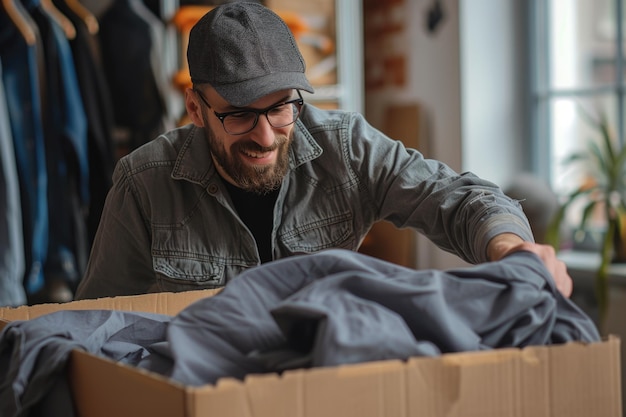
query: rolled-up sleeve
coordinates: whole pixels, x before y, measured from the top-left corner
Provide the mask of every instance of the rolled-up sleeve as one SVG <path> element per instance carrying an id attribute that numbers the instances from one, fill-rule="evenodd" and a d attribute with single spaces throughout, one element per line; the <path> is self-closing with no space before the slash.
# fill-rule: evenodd
<path id="1" fill-rule="evenodd" d="M 387 220 L 400 228 L 411 227 L 423 234 L 442 249 L 456 254 L 466 261 L 472 263 L 487 262 L 487 244 L 495 236 L 502 233 L 513 233 L 528 241 L 535 241 L 530 226 L 519 202 L 506 196 L 500 187 L 469 172 L 458 173 L 442 162 L 424 158 L 419 151 L 405 147 L 400 141 L 391 139 L 370 126 L 361 116 L 355 115 L 343 142 L 363 189 L 367 192 L 378 218 Z"/>

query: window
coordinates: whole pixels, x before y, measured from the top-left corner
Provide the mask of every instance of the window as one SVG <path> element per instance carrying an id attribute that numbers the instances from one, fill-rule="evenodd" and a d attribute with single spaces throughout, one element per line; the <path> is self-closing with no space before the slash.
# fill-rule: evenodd
<path id="1" fill-rule="evenodd" d="M 587 148 L 588 141 L 600 138 L 581 114 L 581 109 L 595 116 L 603 112 L 613 127 L 616 140 L 623 144 L 625 115 L 624 100 L 624 78 L 626 67 L 624 61 L 624 17 L 626 0 L 532 0 L 529 4 L 531 8 L 531 52 L 533 73 L 532 78 L 532 110 L 534 170 L 549 181 L 556 192 L 560 194 L 568 192 L 579 186 L 584 179 L 584 169 L 564 165 L 564 160 L 574 152 Z"/>

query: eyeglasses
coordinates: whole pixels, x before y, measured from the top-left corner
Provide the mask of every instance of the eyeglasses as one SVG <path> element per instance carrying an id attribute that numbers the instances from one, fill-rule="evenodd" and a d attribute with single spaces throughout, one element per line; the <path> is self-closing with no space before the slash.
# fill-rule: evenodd
<path id="1" fill-rule="evenodd" d="M 299 90 L 297 90 L 298 98 L 273 105 L 261 110 L 250 109 L 221 113 L 213 111 L 215 115 L 221 122 L 225 131 L 229 134 L 234 135 L 242 135 L 251 131 L 256 127 L 260 115 L 264 115 L 271 126 L 275 128 L 280 128 L 288 126 L 294 123 L 299 116 L 301 106 L 303 105 L 303 99 Z M 202 93 L 198 90 L 194 88 L 194 90 L 209 109 L 213 109 Z"/>

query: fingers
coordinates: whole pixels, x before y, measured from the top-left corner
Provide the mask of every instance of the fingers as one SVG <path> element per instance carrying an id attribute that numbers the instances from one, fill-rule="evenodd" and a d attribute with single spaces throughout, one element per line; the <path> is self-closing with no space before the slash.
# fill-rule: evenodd
<path id="1" fill-rule="evenodd" d="M 543 262 L 545 266 L 550 273 L 557 289 L 567 298 L 571 296 L 573 289 L 573 282 L 567 270 L 566 264 L 556 256 L 556 252 L 552 246 L 548 245 L 529 242 L 524 242 L 509 250 L 507 253 L 508 254 L 518 251 L 528 251 L 536 254 Z"/>
<path id="2" fill-rule="evenodd" d="M 557 264 L 555 267 L 554 272 L 551 272 L 557 288 L 567 299 L 571 296 L 573 289 L 573 282 L 567 270 L 566 264 L 555 256 L 555 259 Z"/>

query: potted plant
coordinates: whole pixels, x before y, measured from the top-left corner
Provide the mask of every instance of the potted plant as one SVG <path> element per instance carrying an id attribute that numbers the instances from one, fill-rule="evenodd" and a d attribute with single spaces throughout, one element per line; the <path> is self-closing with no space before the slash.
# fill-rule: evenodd
<path id="1" fill-rule="evenodd" d="M 608 268 L 613 261 L 626 259 L 623 242 L 625 234 L 626 194 L 626 147 L 620 146 L 612 131 L 605 115 L 601 114 L 596 119 L 582 110 L 582 115 L 598 134 L 598 140 L 589 140 L 587 150 L 575 153 L 565 160 L 565 164 L 582 163 L 586 173 L 585 181 L 571 193 L 565 197 L 547 231 L 546 240 L 558 251 L 560 247 L 562 225 L 567 213 L 575 203 L 582 204 L 582 213 L 580 223 L 575 226 L 577 231 L 586 231 L 592 214 L 600 214 L 604 230 L 599 247 L 600 263 L 595 275 L 594 286 L 600 324 L 604 325 L 609 306 Z"/>

